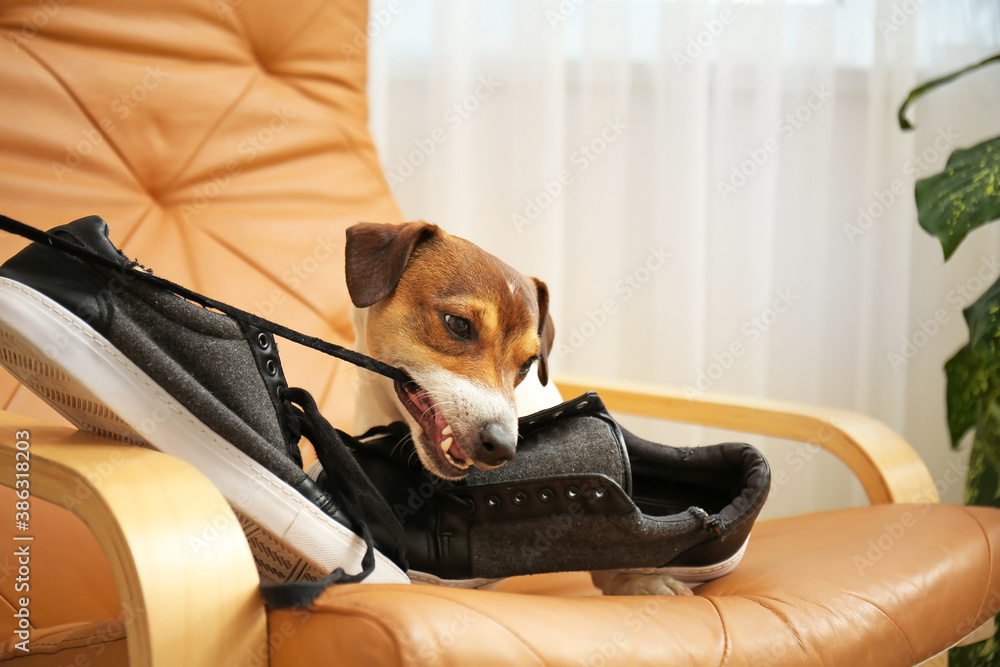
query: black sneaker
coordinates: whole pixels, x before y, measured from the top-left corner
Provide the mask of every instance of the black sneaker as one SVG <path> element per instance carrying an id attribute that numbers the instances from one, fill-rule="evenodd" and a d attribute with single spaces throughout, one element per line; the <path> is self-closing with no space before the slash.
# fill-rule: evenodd
<path id="1" fill-rule="evenodd" d="M 388 554 L 374 550 L 365 519 L 395 523 L 395 519 L 305 391 L 287 388 L 273 333 L 355 360 L 349 351 L 308 338 L 155 277 L 120 252 L 110 241 L 105 221 L 91 215 L 45 234 L 4 217 L 1 227 L 37 241 L 0 266 L 0 364 L 79 428 L 171 454 L 194 465 L 214 483 L 231 505 L 243 527 L 263 579 L 272 583 L 316 580 L 408 583 L 398 524 L 381 527 Z M 297 444 L 301 434 L 309 438 L 332 478 L 323 489 L 304 474 Z"/>
<path id="2" fill-rule="evenodd" d="M 771 474 L 764 456 L 749 444 L 731 443 L 692 448 L 678 448 L 651 443 L 624 430 L 610 417 L 597 393 L 589 394 L 520 420 L 518 455 L 504 466 L 487 472 L 472 470 L 461 482 L 448 482 L 431 477 L 415 461 L 404 424 L 380 428 L 348 443 L 364 470 L 382 492 L 405 529 L 411 580 L 475 588 L 509 576 L 561 571 L 609 571 L 664 574 L 693 585 L 731 573 L 742 558 L 753 525 L 768 495 Z M 309 472 L 322 482 L 323 473 L 318 465 Z"/>

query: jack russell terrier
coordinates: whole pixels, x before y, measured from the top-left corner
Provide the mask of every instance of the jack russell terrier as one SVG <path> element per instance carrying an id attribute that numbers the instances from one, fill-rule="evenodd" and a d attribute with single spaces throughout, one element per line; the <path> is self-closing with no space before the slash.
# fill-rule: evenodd
<path id="1" fill-rule="evenodd" d="M 472 465 L 483 471 L 498 467 L 514 457 L 517 443 L 517 418 L 562 403 L 562 398 L 548 379 L 548 355 L 554 340 L 554 325 L 548 311 L 549 295 L 545 282 L 524 276 L 469 241 L 449 234 L 435 225 L 421 222 L 400 224 L 361 223 L 348 228 L 345 254 L 347 287 L 354 307 L 355 350 L 403 370 L 411 380 L 405 383 L 382 377 L 365 378 L 359 386 L 354 427 L 357 434 L 398 420 L 408 423 L 418 456 L 426 469 L 443 479 L 460 480 Z M 594 572 L 594 582 L 608 594 L 691 594 L 685 585 L 665 575 Z"/>
<path id="2" fill-rule="evenodd" d="M 517 441 L 517 417 L 560 403 L 563 399 L 548 381 L 547 357 L 555 335 L 548 309 L 548 289 L 541 280 L 526 277 L 472 243 L 426 223 L 388 224 L 362 223 L 347 229 L 346 272 L 348 290 L 354 306 L 355 349 L 405 371 L 412 382 L 402 383 L 379 377 L 364 380 L 359 388 L 354 428 L 359 434 L 377 425 L 406 420 L 421 462 L 430 472 L 444 479 L 461 479 L 471 465 L 483 471 L 497 467 L 514 457 Z M 528 380 L 533 365 L 538 371 Z"/>

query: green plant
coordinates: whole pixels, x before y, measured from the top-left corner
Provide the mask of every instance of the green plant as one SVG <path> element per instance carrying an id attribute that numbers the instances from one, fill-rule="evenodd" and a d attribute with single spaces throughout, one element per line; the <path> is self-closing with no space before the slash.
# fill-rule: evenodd
<path id="1" fill-rule="evenodd" d="M 965 496 L 966 504 L 1000 507 L 1000 283 L 1000 279 L 963 312 L 969 331 L 969 342 L 945 363 L 947 416 L 952 448 L 956 448 L 970 429 L 974 431 Z M 969 148 L 953 151 L 941 173 L 916 181 L 915 194 L 919 224 L 926 231 L 940 240 L 946 261 L 971 231 L 1000 217 L 1000 136 Z M 994 666 L 1000 664 L 1000 625 L 998 621 L 996 634 L 989 641 L 951 650 L 948 663 L 953 666 Z M 905 115 L 909 106 L 922 95 L 953 80 L 1000 60 L 999 54 L 914 88 L 898 111 L 900 129 L 913 129 Z"/>

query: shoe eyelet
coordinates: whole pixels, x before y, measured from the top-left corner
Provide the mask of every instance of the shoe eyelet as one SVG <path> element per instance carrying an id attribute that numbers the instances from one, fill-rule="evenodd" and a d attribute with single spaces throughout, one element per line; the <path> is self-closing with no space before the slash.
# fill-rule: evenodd
<path id="1" fill-rule="evenodd" d="M 476 504 L 473 498 L 469 496 L 460 496 L 459 499 L 467 504 L 466 513 L 474 513 L 476 509 Z"/>
<path id="2" fill-rule="evenodd" d="M 579 490 L 575 487 L 570 487 L 566 489 L 565 494 L 568 499 L 573 500 L 577 499 L 580 494 Z"/>
<path id="3" fill-rule="evenodd" d="M 265 368 L 268 374 L 272 376 L 276 376 L 278 371 L 276 363 L 272 360 L 268 359 L 265 364 Z"/>
<path id="4" fill-rule="evenodd" d="M 544 488 L 539 491 L 538 496 L 540 501 L 547 503 L 552 501 L 554 497 L 554 494 L 551 489 Z"/>
<path id="5" fill-rule="evenodd" d="M 511 499 L 513 504 L 517 506 L 522 506 L 527 503 L 528 499 L 527 495 L 521 491 L 517 491 L 512 495 Z"/>
<path id="6" fill-rule="evenodd" d="M 266 333 L 261 332 L 258 336 L 257 341 L 259 347 L 263 350 L 267 350 L 270 345 L 270 341 Z"/>
<path id="7" fill-rule="evenodd" d="M 488 508 L 493 509 L 499 509 L 501 504 L 500 498 L 495 495 L 490 495 L 485 499 L 485 503 Z"/>
<path id="8" fill-rule="evenodd" d="M 607 495 L 606 489 L 599 488 L 594 491 L 593 495 L 595 500 L 603 500 Z"/>

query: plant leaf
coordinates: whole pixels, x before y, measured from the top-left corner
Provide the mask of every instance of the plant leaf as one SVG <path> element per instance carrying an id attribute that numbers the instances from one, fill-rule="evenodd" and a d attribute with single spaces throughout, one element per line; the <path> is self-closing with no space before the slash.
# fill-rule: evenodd
<path id="1" fill-rule="evenodd" d="M 978 425 L 1000 392 L 1000 279 L 963 312 L 969 331 L 969 342 L 945 364 L 947 383 L 946 397 L 948 422 L 952 447 L 957 448 L 959 442 L 968 430 Z"/>
<path id="2" fill-rule="evenodd" d="M 965 504 L 983 506 L 1000 507 L 1000 422 L 996 414 L 1000 409 L 995 403 L 989 414 L 977 427 L 969 462 L 969 469 L 965 497 Z"/>
<path id="3" fill-rule="evenodd" d="M 906 112 L 911 104 L 928 92 L 989 64 L 995 62 L 1000 62 L 1000 54 L 996 54 L 981 61 L 951 73 L 927 82 L 913 89 L 898 110 L 898 120 L 901 130 L 910 130 L 914 127 L 905 116 Z"/>
<path id="4" fill-rule="evenodd" d="M 926 231 L 940 240 L 946 259 L 950 258 L 961 242 L 973 229 L 1000 217 L 1000 136 L 972 147 L 954 151 L 949 158 L 944 171 L 916 182 L 915 193 L 919 224 Z"/>
<path id="5" fill-rule="evenodd" d="M 1000 664 L 1000 616 L 997 616 L 996 631 L 993 637 L 988 640 L 965 646 L 953 648 L 949 651 L 947 663 L 949 667 L 990 667 Z"/>
<path id="6" fill-rule="evenodd" d="M 977 424 L 982 403 L 989 394 L 993 384 L 992 380 L 980 365 L 979 360 L 972 352 L 968 345 L 960 350 L 944 365 L 947 378 L 946 398 L 948 423 L 952 448 L 957 448 L 963 436 Z"/>

